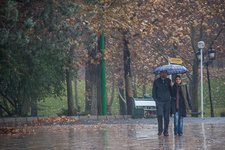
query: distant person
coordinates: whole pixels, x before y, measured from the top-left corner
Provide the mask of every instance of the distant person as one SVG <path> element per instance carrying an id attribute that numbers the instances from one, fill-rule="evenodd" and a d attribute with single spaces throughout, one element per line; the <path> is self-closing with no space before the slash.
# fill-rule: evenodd
<path id="1" fill-rule="evenodd" d="M 160 78 L 159 78 L 154 81 L 152 94 L 154 99 L 156 103 L 157 112 L 158 128 L 158 135 L 160 136 L 162 133 L 163 131 L 164 136 L 169 136 L 168 132 L 169 120 L 170 111 L 170 107 L 171 99 L 170 101 L 171 93 L 171 89 L 173 85 L 173 82 L 168 78 L 167 77 L 167 71 L 161 71 L 160 74 Z M 163 127 L 163 117 L 164 119 L 164 130 Z"/>
<path id="2" fill-rule="evenodd" d="M 175 79 L 175 83 L 173 87 L 172 88 L 172 94 L 171 109 L 171 113 L 174 114 L 174 134 L 177 135 L 182 136 L 183 134 L 183 117 L 186 117 L 186 112 L 190 113 L 189 112 L 189 109 L 191 109 L 191 103 L 189 93 L 187 89 L 187 85 L 182 83 L 181 77 L 178 75 L 176 75 Z"/>

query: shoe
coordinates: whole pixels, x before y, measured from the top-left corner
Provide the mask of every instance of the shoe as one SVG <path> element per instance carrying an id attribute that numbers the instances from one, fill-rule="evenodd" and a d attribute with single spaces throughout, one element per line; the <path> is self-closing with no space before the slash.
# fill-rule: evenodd
<path id="1" fill-rule="evenodd" d="M 158 132 L 158 134 L 156 135 L 161 136 L 162 132 Z"/>
<path id="2" fill-rule="evenodd" d="M 177 135 L 177 133 L 174 133 L 174 135 Z"/>
<path id="3" fill-rule="evenodd" d="M 168 136 L 170 135 L 166 132 L 165 131 L 164 136 Z"/>
<path id="4" fill-rule="evenodd" d="M 179 134 L 179 136 L 182 136 L 182 134 Z"/>

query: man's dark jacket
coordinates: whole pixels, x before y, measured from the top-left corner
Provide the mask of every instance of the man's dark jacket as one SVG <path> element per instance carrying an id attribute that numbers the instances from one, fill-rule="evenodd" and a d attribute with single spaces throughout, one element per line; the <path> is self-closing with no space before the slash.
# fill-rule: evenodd
<path id="1" fill-rule="evenodd" d="M 167 78 L 163 80 L 160 78 L 159 78 L 155 80 L 153 86 L 153 92 L 152 90 L 153 99 L 157 102 L 170 102 L 171 90 L 171 85 L 170 87 L 171 81 L 169 78 Z"/>

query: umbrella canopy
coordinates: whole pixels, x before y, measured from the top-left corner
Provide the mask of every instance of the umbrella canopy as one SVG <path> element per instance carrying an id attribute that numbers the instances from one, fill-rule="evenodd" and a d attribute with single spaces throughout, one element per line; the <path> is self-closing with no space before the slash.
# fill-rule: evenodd
<path id="1" fill-rule="evenodd" d="M 180 65 L 170 64 L 168 65 L 164 65 L 157 68 L 154 72 L 154 73 L 159 74 L 160 74 L 161 71 L 167 70 L 167 74 L 177 74 L 175 73 L 180 74 L 187 72 L 188 72 L 188 68 L 187 70 L 184 66 Z"/>

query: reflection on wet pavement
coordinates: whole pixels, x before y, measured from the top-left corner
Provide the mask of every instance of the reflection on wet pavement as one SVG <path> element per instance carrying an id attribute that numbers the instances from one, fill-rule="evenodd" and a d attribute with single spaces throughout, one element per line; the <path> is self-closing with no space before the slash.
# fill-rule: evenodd
<path id="1" fill-rule="evenodd" d="M 35 150 L 44 149 L 94 149 L 98 150 L 101 149 L 119 149 L 123 150 L 146 149 L 171 149 L 175 150 L 182 149 L 225 149 L 225 129 L 224 131 L 225 123 L 213 124 L 205 124 L 184 124 L 184 136 L 177 136 L 173 135 L 173 126 L 171 123 L 169 130 L 169 137 L 160 136 L 159 138 L 157 135 L 157 125 L 150 124 L 128 125 L 123 124 L 117 125 L 113 124 L 95 125 L 57 125 L 49 126 L 27 127 L 22 130 L 26 130 L 27 133 L 22 134 L 8 135 L 0 135 L 0 150 L 13 149 L 31 149 Z"/>

